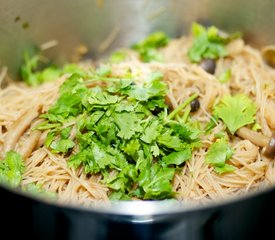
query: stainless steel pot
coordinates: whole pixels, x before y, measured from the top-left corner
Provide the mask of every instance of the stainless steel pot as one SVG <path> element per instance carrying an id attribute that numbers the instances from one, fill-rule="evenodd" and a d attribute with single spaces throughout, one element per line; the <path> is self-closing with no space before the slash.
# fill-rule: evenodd
<path id="1" fill-rule="evenodd" d="M 58 42 L 57 46 L 44 52 L 58 63 L 68 61 L 76 46 L 83 44 L 88 47 L 88 56 L 95 59 L 103 56 L 118 47 L 126 46 L 141 39 L 154 30 L 163 30 L 171 36 L 177 36 L 188 32 L 192 21 L 198 21 L 206 24 L 210 23 L 230 32 L 237 30 L 242 31 L 246 39 L 252 44 L 267 44 L 275 41 L 275 32 L 273 31 L 275 2 L 271 0 L 253 0 L 249 1 L 243 0 L 236 1 L 232 0 L 196 0 L 97 0 L 58 0 L 54 1 L 16 0 L 0 0 L 0 67 L 7 66 L 11 76 L 15 77 L 20 64 L 23 51 L 34 44 L 39 45 L 49 41 L 54 40 Z M 275 188 L 270 188 L 258 193 L 250 194 L 244 197 L 217 204 L 198 207 L 194 207 L 187 204 L 173 201 L 127 202 L 120 202 L 107 206 L 101 206 L 90 208 L 67 206 L 51 203 L 2 186 L 0 190 L 0 195 L 2 210 L 0 219 L 2 232 L 7 232 L 9 238 L 38 239 L 186 239 L 253 239 L 259 238 L 264 239 L 273 234 L 273 218 L 275 214 Z"/>

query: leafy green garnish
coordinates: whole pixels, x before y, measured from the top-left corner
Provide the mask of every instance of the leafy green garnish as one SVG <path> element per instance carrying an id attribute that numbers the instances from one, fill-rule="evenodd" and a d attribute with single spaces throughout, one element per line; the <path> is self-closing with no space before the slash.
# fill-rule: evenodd
<path id="1" fill-rule="evenodd" d="M 217 173 L 222 174 L 222 173 L 234 171 L 235 167 L 226 163 L 226 161 L 230 159 L 231 158 L 233 154 L 233 150 L 228 143 L 225 138 L 223 138 L 218 140 L 210 146 L 206 155 L 205 158 L 206 163 L 210 164 L 215 167 L 214 168 Z"/>
<path id="2" fill-rule="evenodd" d="M 228 36 L 224 36 L 220 34 L 218 29 L 216 27 L 212 26 L 207 28 L 197 23 L 193 23 L 192 28 L 192 32 L 194 39 L 193 43 L 191 47 L 188 52 L 188 56 L 191 62 L 199 62 L 203 59 L 209 58 L 213 59 L 217 59 L 217 58 L 226 56 L 227 52 L 225 48 L 225 45 L 234 39 L 240 37 L 240 34 L 238 33 L 233 34 Z"/>
<path id="3" fill-rule="evenodd" d="M 111 63 L 119 63 L 125 61 L 126 57 L 126 55 L 127 55 L 125 51 L 121 50 L 116 50 L 118 51 L 115 51 L 110 55 L 109 60 Z"/>
<path id="4" fill-rule="evenodd" d="M 169 42 L 170 40 L 168 36 L 163 32 L 155 32 L 153 33 L 143 40 L 133 45 L 132 48 L 138 52 L 142 61 L 144 62 L 157 61 L 162 61 L 162 57 L 158 51 L 159 48 L 166 46 Z"/>
<path id="5" fill-rule="evenodd" d="M 76 73 L 80 75 L 84 74 L 84 70 L 79 67 L 78 65 L 74 64 L 66 64 L 62 67 L 58 67 L 52 64 L 47 60 L 43 57 L 41 53 L 37 53 L 32 55 L 28 52 L 24 52 L 24 61 L 21 67 L 20 68 L 20 73 L 22 80 L 31 86 L 37 86 L 43 83 L 55 80 L 59 78 L 62 74 L 71 74 Z"/>
<path id="6" fill-rule="evenodd" d="M 222 98 L 219 104 L 216 105 L 213 112 L 216 117 L 222 119 L 225 124 L 231 133 L 234 134 L 236 130 L 248 124 L 254 123 L 255 121 L 255 116 L 257 109 L 255 103 L 250 99 L 246 96 L 242 94 L 240 94 L 233 96 L 227 95 Z"/>
<path id="7" fill-rule="evenodd" d="M 35 55 L 31 57 L 30 56 L 27 52 L 24 55 L 24 62 L 20 69 L 20 73 L 23 80 L 28 84 L 32 86 L 37 86 L 45 82 L 57 79 L 60 75 L 61 74 L 61 70 L 54 66 L 50 66 L 45 68 L 41 70 L 39 70 L 39 66 L 41 62 L 42 58 L 39 54 Z"/>
<path id="8" fill-rule="evenodd" d="M 60 96 L 56 103 L 49 109 L 48 113 L 41 115 L 47 120 L 40 127 L 51 129 L 48 134 L 45 144 L 54 153 L 70 154 L 68 166 L 76 168 L 82 165 L 86 174 L 96 174 L 101 173 L 103 177 L 102 182 L 110 188 L 110 199 L 129 199 L 134 196 L 143 199 L 162 199 L 171 197 L 175 194 L 172 189 L 172 180 L 177 169 L 181 167 L 184 162 L 191 158 L 193 149 L 199 145 L 198 131 L 188 123 L 183 124 L 167 117 L 167 106 L 164 101 L 168 86 L 162 81 L 163 76 L 159 72 L 154 73 L 141 83 L 136 83 L 133 79 L 113 77 L 109 68 L 103 66 L 93 73 L 85 74 L 74 74 L 69 77 L 60 88 Z M 103 85 L 91 88 L 85 87 L 86 80 L 90 81 L 104 81 Z M 72 127 L 71 123 L 75 123 L 77 131 L 75 143 L 68 138 Z M 71 127 L 61 129 L 65 124 Z M 73 147 L 75 151 L 70 151 Z"/>
<path id="9" fill-rule="evenodd" d="M 50 144 L 50 148 L 52 149 L 54 153 L 64 153 L 68 152 L 69 149 L 73 148 L 75 144 L 74 143 L 72 140 L 68 139 L 63 139 L 55 141 L 54 141 Z"/>
<path id="10" fill-rule="evenodd" d="M 227 70 L 223 73 L 219 77 L 218 79 L 220 83 L 225 83 L 229 81 L 231 77 L 232 74 L 230 69 Z"/>
<path id="11" fill-rule="evenodd" d="M 0 182 L 6 184 L 7 184 L 12 187 L 18 187 L 22 179 L 22 174 L 24 173 L 25 167 L 21 155 L 13 151 L 10 151 L 6 153 L 6 155 L 5 159 L 0 161 Z"/>

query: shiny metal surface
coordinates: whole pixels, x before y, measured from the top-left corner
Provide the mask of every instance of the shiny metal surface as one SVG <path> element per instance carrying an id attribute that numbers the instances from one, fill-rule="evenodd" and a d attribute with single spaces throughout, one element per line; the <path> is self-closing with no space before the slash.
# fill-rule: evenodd
<path id="1" fill-rule="evenodd" d="M 128 46 L 155 30 L 163 30 L 171 36 L 178 36 L 189 31 L 190 23 L 195 20 L 207 24 L 214 24 L 223 29 L 229 31 L 241 30 L 252 43 L 264 44 L 274 42 L 275 36 L 273 29 L 273 24 L 275 20 L 275 1 L 269 0 L 195 0 L 79 0 L 52 0 L 46 1 L 26 0 L 22 1 L 14 0 L 0 0 L 0 66 L 8 66 L 10 73 L 16 73 L 20 64 L 24 50 L 34 45 L 39 46 L 44 43 L 53 40 L 58 41 L 58 45 L 44 53 L 59 63 L 69 60 L 77 46 L 84 44 L 89 48 L 88 57 L 96 58 L 109 53 L 112 49 L 123 46 Z M 110 45 L 108 47 L 108 40 L 112 40 Z"/>

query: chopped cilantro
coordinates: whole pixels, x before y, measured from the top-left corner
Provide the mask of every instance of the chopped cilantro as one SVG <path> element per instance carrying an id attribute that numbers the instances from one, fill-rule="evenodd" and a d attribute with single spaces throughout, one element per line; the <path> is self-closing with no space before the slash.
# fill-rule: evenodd
<path id="1" fill-rule="evenodd" d="M 226 56 L 227 52 L 225 48 L 225 45 L 232 40 L 241 36 L 239 35 L 241 34 L 237 33 L 227 36 L 222 36 L 217 28 L 213 26 L 207 28 L 197 23 L 193 23 L 192 28 L 192 32 L 194 39 L 193 43 L 191 47 L 188 52 L 188 56 L 191 62 L 199 62 L 203 59 L 209 58 L 213 59 L 217 59 L 217 58 Z"/>
<path id="2" fill-rule="evenodd" d="M 177 152 L 173 152 L 168 155 L 164 157 L 163 157 L 162 161 L 162 165 L 167 166 L 173 164 L 178 166 L 179 165 L 180 165 L 187 160 L 191 159 L 192 153 L 190 148 L 188 148 L 182 151 Z"/>
<path id="3" fill-rule="evenodd" d="M 42 58 L 40 55 L 34 55 L 31 58 L 27 52 L 24 55 L 24 62 L 20 69 L 20 73 L 23 80 L 28 84 L 32 86 L 36 86 L 42 83 L 53 80 L 57 79 L 60 75 L 61 74 L 61 70 L 54 66 L 49 66 L 41 70 L 39 70 Z"/>
<path id="4" fill-rule="evenodd" d="M 220 83 L 225 83 L 229 81 L 231 77 L 232 73 L 231 75 L 231 71 L 232 70 L 228 69 L 222 74 L 220 75 L 218 79 Z"/>
<path id="5" fill-rule="evenodd" d="M 227 164 L 225 162 L 231 158 L 233 154 L 233 150 L 228 143 L 225 138 L 221 138 L 223 139 L 219 139 L 211 145 L 206 154 L 205 159 L 206 163 L 210 164 L 215 167 L 214 168 L 215 171 L 220 174 L 227 172 L 230 172 L 235 170 L 234 166 Z"/>
<path id="6" fill-rule="evenodd" d="M 233 96 L 227 95 L 222 98 L 219 104 L 216 105 L 213 112 L 216 117 L 222 119 L 225 124 L 229 130 L 232 134 L 241 127 L 255 122 L 255 116 L 257 108 L 253 101 L 251 100 L 246 96 L 242 94 L 240 94 Z"/>
<path id="7" fill-rule="evenodd" d="M 50 146 L 54 153 L 66 153 L 69 149 L 73 148 L 75 144 L 74 143 L 72 140 L 68 139 L 62 139 L 60 140 L 52 141 L 52 144 L 51 142 Z"/>
<path id="8" fill-rule="evenodd" d="M 18 187 L 22 179 L 22 175 L 24 172 L 25 168 L 23 160 L 21 155 L 13 151 L 10 151 L 6 153 L 6 155 L 5 159 L 0 161 L 0 182 L 6 184 L 7 184 L 12 187 Z"/>
<path id="9" fill-rule="evenodd" d="M 97 71 L 87 74 L 74 74 L 69 77 L 60 88 L 60 97 L 47 113 L 41 116 L 46 120 L 40 127 L 51 129 L 44 144 L 54 153 L 69 154 L 68 166 L 76 168 L 82 165 L 86 174 L 103 174 L 102 183 L 108 186 L 110 190 L 110 199 L 129 199 L 134 196 L 143 199 L 161 199 L 173 197 L 172 182 L 175 172 L 186 161 L 191 158 L 192 150 L 199 145 L 198 131 L 194 126 L 167 119 L 167 106 L 164 101 L 168 86 L 162 81 L 163 75 L 157 72 L 148 77 L 142 84 L 135 83 L 133 79 L 125 79 L 113 77 L 109 68 L 101 66 Z M 75 124 L 77 130 L 75 143 L 68 138 L 72 127 L 71 123 Z M 90 88 L 86 87 L 86 81 L 98 81 L 102 80 L 105 84 Z M 60 128 L 65 124 L 71 127 Z"/>
<path id="10" fill-rule="evenodd" d="M 163 32 L 155 32 L 153 33 L 143 40 L 133 45 L 132 48 L 138 52 L 140 57 L 142 61 L 146 62 L 155 61 L 162 61 L 162 57 L 160 53 L 158 51 L 159 48 L 166 46 L 169 42 L 170 40 L 168 36 Z"/>
<path id="11" fill-rule="evenodd" d="M 122 50 L 118 50 L 114 52 L 110 55 L 109 60 L 112 63 L 119 63 L 125 60 L 126 58 L 126 52 Z"/>

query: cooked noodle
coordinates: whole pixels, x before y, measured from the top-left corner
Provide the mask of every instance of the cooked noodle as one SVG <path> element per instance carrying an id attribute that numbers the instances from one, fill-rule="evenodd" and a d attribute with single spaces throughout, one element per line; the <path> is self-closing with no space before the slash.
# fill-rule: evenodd
<path id="1" fill-rule="evenodd" d="M 187 56 L 187 52 L 192 39 L 184 37 L 171 41 L 168 46 L 161 50 L 164 57 L 164 63 L 141 63 L 135 53 L 129 50 L 127 62 L 112 65 L 112 74 L 116 76 L 123 75 L 128 69 L 141 80 L 151 72 L 158 71 L 164 73 L 164 80 L 169 88 L 168 101 L 174 109 L 194 92 L 199 92 L 201 108 L 193 115 L 193 119 L 197 120 L 206 125 L 211 117 L 211 108 L 226 94 L 244 93 L 252 99 L 257 105 L 257 111 L 256 118 L 261 127 L 261 132 L 269 138 L 275 129 L 275 70 L 265 64 L 258 50 L 244 44 L 242 40 L 235 40 L 226 47 L 230 55 L 225 58 L 220 58 L 217 62 L 216 75 L 207 74 L 199 65 L 189 63 Z M 68 167 L 67 162 L 68 157 L 51 153 L 43 144 L 47 131 L 42 132 L 31 130 L 40 113 L 45 113 L 58 97 L 58 88 L 68 76 L 64 76 L 54 82 L 47 83 L 35 88 L 28 87 L 23 84 L 11 84 L 0 91 L 0 155 L 4 156 L 5 151 L 13 149 L 23 154 L 25 158 L 26 170 L 23 177 L 22 186 L 32 183 L 41 184 L 45 190 L 58 193 L 58 199 L 63 202 L 77 202 L 87 206 L 95 200 L 108 201 L 108 188 L 101 183 L 101 175 L 86 175 L 81 167 L 76 170 Z M 213 143 L 215 134 L 225 129 L 224 123 L 218 122 L 211 134 L 202 136 L 202 146 L 194 151 L 191 159 L 185 164 L 180 173 L 176 174 L 173 181 L 173 189 L 178 193 L 176 197 L 180 200 L 195 200 L 203 202 L 214 201 L 243 194 L 251 190 L 258 189 L 275 183 L 275 166 L 274 161 L 263 156 L 263 149 L 255 145 L 248 140 L 233 135 L 230 139 L 230 144 L 235 151 L 229 163 L 237 167 L 235 171 L 223 174 L 217 174 L 211 165 L 205 163 L 205 155 L 209 146 Z M 231 81 L 222 84 L 216 80 L 218 76 L 230 68 L 232 75 Z M 71 133 L 72 140 L 75 133 Z"/>

